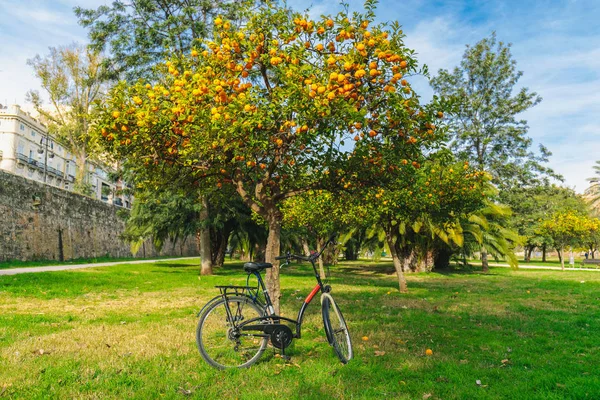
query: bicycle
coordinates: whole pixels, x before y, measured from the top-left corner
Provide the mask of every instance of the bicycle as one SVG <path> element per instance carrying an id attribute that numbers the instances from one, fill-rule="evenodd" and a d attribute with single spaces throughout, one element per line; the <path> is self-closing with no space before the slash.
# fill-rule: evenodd
<path id="1" fill-rule="evenodd" d="M 251 262 L 244 264 L 244 270 L 248 275 L 245 286 L 216 286 L 221 293 L 208 302 L 198 314 L 199 320 L 196 335 L 197 346 L 202 357 L 208 364 L 219 369 L 234 367 L 243 368 L 249 367 L 260 359 L 270 340 L 272 346 L 280 350 L 282 357 L 286 358 L 285 349 L 292 343 L 293 339 L 300 339 L 302 323 L 305 311 L 317 293 L 321 292 L 321 304 L 323 321 L 328 342 L 332 346 L 340 361 L 346 365 L 353 357 L 352 344 L 347 325 L 341 312 L 331 295 L 331 286 L 323 283 L 316 266 L 315 262 L 333 241 L 332 236 L 320 252 L 309 256 L 293 255 L 288 253 L 275 259 L 287 261 L 279 267 L 287 265 L 294 259 L 311 262 L 317 284 L 305 299 L 295 320 L 275 314 L 273 305 L 260 273 L 267 268 L 272 268 L 272 264 L 266 263 Z M 250 286 L 249 282 L 253 275 L 257 280 L 256 286 Z M 296 329 L 294 333 L 287 324 L 291 324 Z"/>

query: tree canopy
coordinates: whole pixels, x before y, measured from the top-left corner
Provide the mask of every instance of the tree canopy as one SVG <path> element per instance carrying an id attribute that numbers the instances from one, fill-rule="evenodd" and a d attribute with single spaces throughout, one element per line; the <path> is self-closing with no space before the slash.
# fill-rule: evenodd
<path id="1" fill-rule="evenodd" d="M 32 102 L 36 110 L 48 125 L 49 131 L 65 144 L 69 151 L 73 153 L 77 160 L 77 170 L 74 187 L 77 192 L 89 194 L 91 186 L 87 180 L 87 161 L 90 155 L 98 153 L 97 144 L 90 132 L 90 127 L 96 107 L 96 102 L 102 99 L 107 90 L 105 83 L 102 78 L 102 55 L 78 44 L 71 45 L 55 48 L 51 46 L 49 54 L 43 57 L 38 55 L 28 60 L 28 64 L 34 69 L 35 76 L 40 80 L 41 86 L 49 100 L 50 106 L 46 107 L 40 94 L 36 91 L 28 91 L 28 100 Z"/>
<path id="2" fill-rule="evenodd" d="M 517 88 L 522 72 L 518 71 L 510 50 L 510 45 L 497 40 L 495 32 L 489 37 L 481 40 L 473 46 L 467 46 L 460 65 L 451 71 L 442 69 L 430 83 L 437 94 L 453 100 L 455 109 L 449 115 L 452 148 L 461 159 L 472 161 L 478 169 L 492 173 L 493 183 L 501 189 L 509 189 L 516 186 L 529 185 L 545 180 L 556 174 L 544 164 L 551 154 L 542 144 L 537 154 L 531 150 L 532 139 L 527 136 L 528 127 L 525 120 L 519 119 L 518 115 L 539 103 L 543 99 L 526 88 Z"/>
<path id="3" fill-rule="evenodd" d="M 75 13 L 83 27 L 88 29 L 92 49 L 98 52 L 102 51 L 111 56 L 105 58 L 109 78 L 125 78 L 133 83 L 141 78 L 152 80 L 157 77 L 153 68 L 156 64 L 163 62 L 173 54 L 188 54 L 196 40 L 206 37 L 212 32 L 212 20 L 219 15 L 225 15 L 232 19 L 244 15 L 240 12 L 251 3 L 246 1 L 198 0 L 117 0 L 108 5 L 103 5 L 94 10 L 75 7 Z"/>
<path id="4" fill-rule="evenodd" d="M 270 5 L 259 8 L 240 29 L 225 18 L 215 18 L 214 40 L 201 41 L 187 55 L 175 56 L 157 69 L 161 84 L 122 82 L 116 86 L 102 112 L 98 127 L 102 144 L 139 176 L 138 185 L 156 185 L 174 175 L 194 179 L 200 187 L 221 187 L 231 184 L 246 204 L 270 225 L 266 259 L 276 264 L 274 257 L 278 255 L 282 215 L 278 205 L 284 200 L 311 189 L 338 188 L 344 185 L 381 185 L 380 180 L 372 180 L 374 170 L 400 174 L 403 170 L 417 168 L 427 143 L 438 140 L 434 123 L 437 119 L 436 103 L 422 107 L 404 75 L 419 72 L 413 53 L 404 46 L 402 33 L 398 24 L 370 26 L 374 18 L 374 2 L 366 2 L 366 13 L 349 15 L 345 12 L 312 21 L 308 16 Z M 274 299 L 278 298 L 278 268 L 268 271 L 267 282 Z M 356 140 L 355 151 L 349 155 L 342 145 L 354 135 Z M 373 160 L 368 175 L 360 175 L 364 168 L 363 156 Z"/>

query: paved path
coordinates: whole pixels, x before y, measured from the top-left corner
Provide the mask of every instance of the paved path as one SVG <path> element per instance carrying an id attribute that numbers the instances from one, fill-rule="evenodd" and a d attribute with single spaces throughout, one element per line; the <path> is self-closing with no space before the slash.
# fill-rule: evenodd
<path id="1" fill-rule="evenodd" d="M 133 264 L 154 263 L 158 262 L 190 259 L 199 258 L 197 257 L 183 257 L 181 258 L 171 258 L 148 260 L 141 260 L 129 261 L 113 262 L 95 263 L 83 264 L 63 265 L 32 267 L 28 267 L 8 269 L 0 269 L 0 275 L 13 275 L 25 273 L 47 272 L 68 270 L 88 268 L 110 266 L 128 264 Z"/>

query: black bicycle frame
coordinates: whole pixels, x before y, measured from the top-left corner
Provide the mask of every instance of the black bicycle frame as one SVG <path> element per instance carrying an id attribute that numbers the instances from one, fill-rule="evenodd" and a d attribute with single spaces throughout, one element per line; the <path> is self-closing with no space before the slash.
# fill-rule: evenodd
<path id="1" fill-rule="evenodd" d="M 301 336 L 301 327 L 305 312 L 308 306 L 318 292 L 328 291 L 326 287 L 324 286 L 315 264 L 315 260 L 321 255 L 331 240 L 325 245 L 319 253 L 307 257 L 301 256 L 292 256 L 298 259 L 311 262 L 317 283 L 317 284 L 305 299 L 298 313 L 296 320 L 280 316 L 275 314 L 273 305 L 261 275 L 258 271 L 251 272 L 257 279 L 259 288 L 263 293 L 265 297 L 265 308 L 269 313 L 268 317 L 272 318 L 277 324 L 282 320 L 294 324 L 296 328 L 295 338 L 299 339 Z M 244 331 L 251 330 L 257 330 L 264 331 L 268 324 L 254 325 L 248 325 L 257 321 L 264 320 L 264 317 L 258 317 L 244 322 L 239 325 L 240 330 Z M 250 296 L 254 302 L 260 304 L 256 296 Z M 229 317 L 233 318 L 228 307 L 226 307 Z M 293 257 L 288 255 L 289 258 Z"/>

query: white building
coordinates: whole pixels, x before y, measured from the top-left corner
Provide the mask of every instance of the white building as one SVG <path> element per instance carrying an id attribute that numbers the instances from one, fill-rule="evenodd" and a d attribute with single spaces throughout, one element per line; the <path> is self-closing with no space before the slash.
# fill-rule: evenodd
<path id="1" fill-rule="evenodd" d="M 75 158 L 62 144 L 49 134 L 46 126 L 16 105 L 6 107 L 0 106 L 0 169 L 30 179 L 45 183 L 49 185 L 71 191 L 73 190 L 77 166 Z M 114 196 L 115 189 L 120 188 L 121 183 L 115 184 L 110 181 L 106 169 L 92 162 L 87 162 L 88 177 L 92 190 L 92 196 L 105 202 L 129 208 L 132 204 L 129 196 L 122 195 Z"/>

